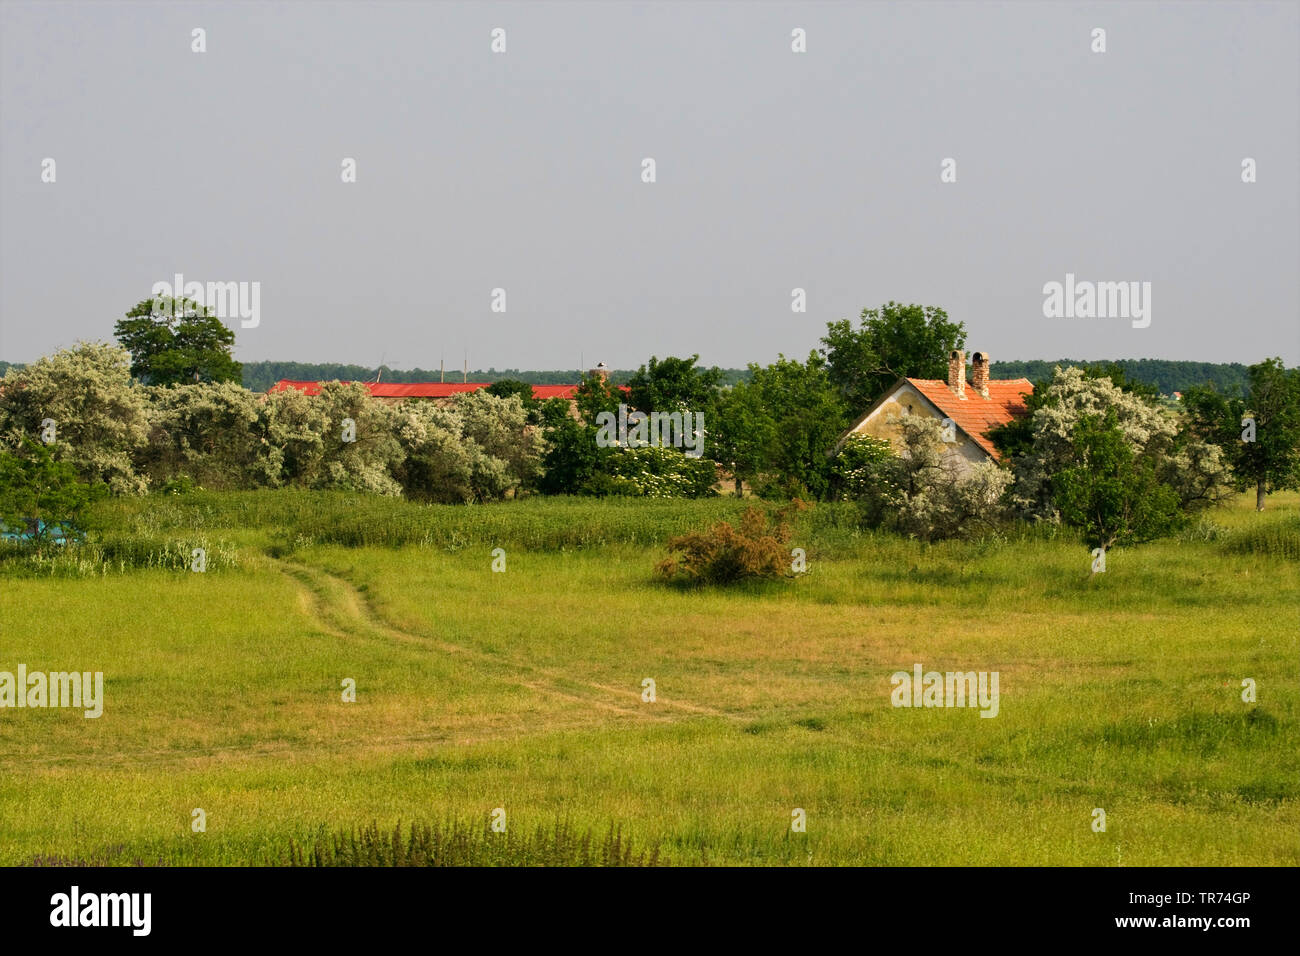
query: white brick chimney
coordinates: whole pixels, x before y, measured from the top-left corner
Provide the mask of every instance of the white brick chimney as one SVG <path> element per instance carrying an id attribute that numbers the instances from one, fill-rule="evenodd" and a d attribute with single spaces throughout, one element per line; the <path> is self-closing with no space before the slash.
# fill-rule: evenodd
<path id="1" fill-rule="evenodd" d="M 971 386 L 984 398 L 988 398 L 989 365 L 990 361 L 987 353 L 979 352 L 974 352 L 972 358 Z"/>
<path id="2" fill-rule="evenodd" d="M 963 350 L 953 350 L 950 355 L 947 384 L 956 394 L 960 398 L 965 398 L 965 359 Z"/>

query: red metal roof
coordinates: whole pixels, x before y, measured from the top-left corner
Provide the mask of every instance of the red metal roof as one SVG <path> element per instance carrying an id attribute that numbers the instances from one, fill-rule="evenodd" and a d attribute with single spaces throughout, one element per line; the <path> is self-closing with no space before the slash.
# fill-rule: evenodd
<path id="1" fill-rule="evenodd" d="M 473 392 L 486 387 L 492 383 L 361 383 L 375 398 L 443 398 L 462 393 Z M 532 385 L 533 399 L 542 400 L 557 398 L 570 400 L 575 398 L 578 385 Z M 318 395 L 324 382 L 312 381 L 280 380 L 267 391 L 278 392 L 289 390 L 296 390 L 308 395 Z M 626 386 L 619 386 L 624 391 L 628 390 Z"/>
<path id="2" fill-rule="evenodd" d="M 979 447 L 997 461 L 1000 457 L 995 447 L 985 433 L 1026 413 L 1025 396 L 1033 393 L 1033 385 L 1028 379 L 1002 380 L 988 380 L 987 385 L 989 395 L 986 399 L 967 382 L 965 388 L 965 397 L 960 399 L 945 381 L 908 378 L 910 384 L 976 442 Z"/>
<path id="3" fill-rule="evenodd" d="M 543 400 L 554 398 L 569 399 L 575 399 L 578 385 L 532 385 L 534 399 Z"/>

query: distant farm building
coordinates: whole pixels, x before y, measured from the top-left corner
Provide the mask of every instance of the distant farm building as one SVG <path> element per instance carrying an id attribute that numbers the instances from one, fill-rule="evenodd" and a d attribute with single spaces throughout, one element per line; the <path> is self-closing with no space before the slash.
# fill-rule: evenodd
<path id="1" fill-rule="evenodd" d="M 403 383 L 367 382 L 361 383 L 374 398 L 386 403 L 393 404 L 410 399 L 446 401 L 458 394 L 474 392 L 488 387 L 491 383 Z M 539 400 L 558 398 L 575 401 L 578 385 L 532 385 L 533 398 Z M 308 395 L 318 395 L 325 383 L 318 381 L 301 381 L 284 379 L 279 381 L 269 389 L 269 393 L 296 390 Z"/>
<path id="2" fill-rule="evenodd" d="M 376 399 L 387 404 L 395 404 L 408 400 L 431 400 L 441 404 L 449 403 L 457 394 L 470 393 L 489 387 L 492 383 L 486 382 L 467 383 L 437 382 L 402 383 L 392 382 L 361 382 L 362 386 Z M 531 385 L 534 400 L 562 399 L 570 403 L 571 408 L 576 408 L 578 384 L 560 384 L 556 385 Z M 318 395 L 326 382 L 282 379 L 268 389 L 268 394 L 292 390 L 308 395 Z M 602 363 L 587 374 L 608 382 L 608 368 Z M 627 386 L 617 386 L 625 393 L 629 390 Z"/>
<path id="3" fill-rule="evenodd" d="M 989 460 L 998 461 L 1000 457 L 987 432 L 1026 414 L 1025 398 L 1034 391 L 1029 379 L 993 380 L 988 379 L 989 361 L 987 353 L 974 352 L 969 384 L 965 376 L 965 353 L 955 350 L 950 355 L 948 381 L 900 377 L 846 432 L 844 438 L 857 434 L 888 440 L 898 447 L 901 435 L 896 419 L 909 415 L 922 415 L 953 422 L 951 452 L 972 463 Z"/>

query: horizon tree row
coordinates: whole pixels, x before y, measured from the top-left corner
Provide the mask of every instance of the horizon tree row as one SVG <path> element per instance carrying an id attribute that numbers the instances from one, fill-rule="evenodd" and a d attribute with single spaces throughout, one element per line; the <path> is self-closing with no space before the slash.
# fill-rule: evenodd
<path id="1" fill-rule="evenodd" d="M 955 468 L 931 419 L 901 422 L 895 443 L 844 434 L 854 418 L 899 378 L 943 379 L 949 355 L 964 353 L 966 330 L 938 307 L 894 303 L 863 311 L 859 323 L 835 321 L 804 362 L 780 355 L 771 365 L 750 364 L 747 380 L 725 385 L 721 369 L 699 367 L 698 356 L 651 358 L 620 388 L 599 375 L 583 376 L 573 407 L 563 400 L 536 401 L 523 381 L 504 380 L 443 405 L 413 400 L 392 406 L 372 400 L 360 384 L 327 383 L 317 397 L 295 392 L 252 394 L 236 383 L 232 332 L 198 309 L 175 308 L 169 316 L 150 316 L 142 302 L 115 329 L 131 349 L 84 342 L 0 378 L 0 519 L 8 523 L 71 508 L 63 488 L 74 480 L 85 485 L 85 496 L 287 486 L 349 489 L 431 502 L 483 502 L 532 493 L 666 497 L 709 497 L 727 479 L 737 495 L 859 501 L 863 524 L 929 540 L 967 534 L 1015 519 L 1068 523 L 1101 549 L 1168 533 L 1194 512 L 1250 487 L 1260 509 L 1272 490 L 1300 487 L 1300 372 L 1273 358 L 1250 366 L 1244 399 L 1207 387 L 1189 390 L 1177 411 L 1161 401 L 1157 388 L 1129 380 L 1121 368 L 1058 368 L 1026 397 L 1026 414 L 989 434 L 1003 461 Z M 622 405 L 647 411 L 690 411 L 703 415 L 703 457 L 693 458 L 672 447 L 610 447 L 598 439 L 598 417 Z"/>

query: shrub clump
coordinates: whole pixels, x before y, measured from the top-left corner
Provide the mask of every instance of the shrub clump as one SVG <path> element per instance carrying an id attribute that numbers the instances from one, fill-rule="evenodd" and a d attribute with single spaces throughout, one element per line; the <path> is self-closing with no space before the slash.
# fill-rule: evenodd
<path id="1" fill-rule="evenodd" d="M 900 446 L 896 455 L 888 442 L 863 436 L 851 436 L 841 450 L 833 467 L 838 495 L 859 503 L 864 527 L 891 531 L 927 542 L 978 535 L 1000 527 L 1006 514 L 1003 498 L 1013 474 L 990 461 L 973 464 L 948 451 L 939 420 L 915 415 L 889 419 L 900 431 Z"/>
<path id="2" fill-rule="evenodd" d="M 801 499 L 795 499 L 771 516 L 756 507 L 747 508 L 737 526 L 721 520 L 705 531 L 695 531 L 669 539 L 667 546 L 670 554 L 657 565 L 656 571 L 666 579 L 708 584 L 730 584 L 747 579 L 768 579 L 792 576 L 789 517 L 792 511 L 802 510 L 807 506 Z"/>

